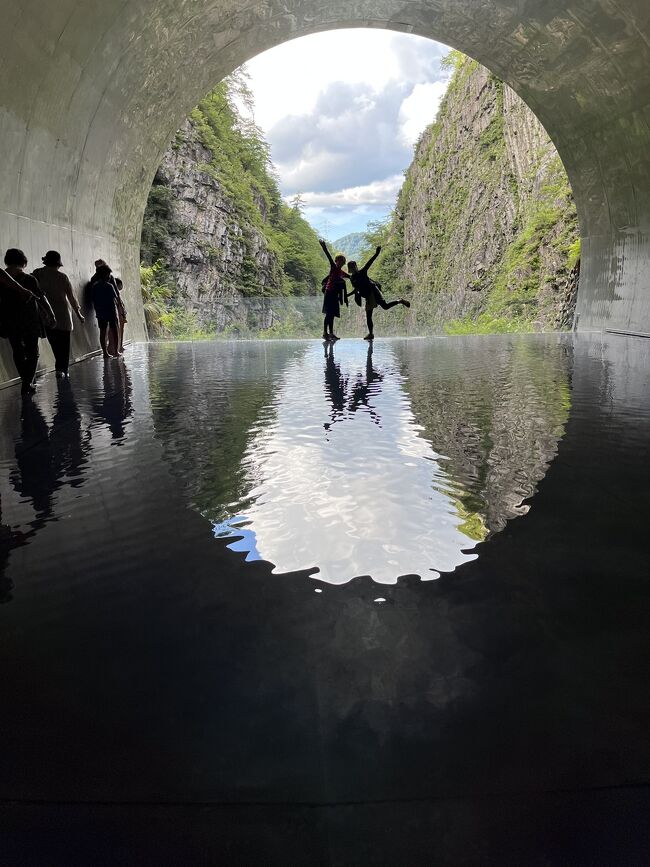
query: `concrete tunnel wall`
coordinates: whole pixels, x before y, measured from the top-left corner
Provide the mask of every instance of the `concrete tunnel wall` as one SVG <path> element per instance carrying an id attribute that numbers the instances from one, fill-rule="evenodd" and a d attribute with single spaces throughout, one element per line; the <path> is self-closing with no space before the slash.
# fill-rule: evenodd
<path id="1" fill-rule="evenodd" d="M 650 4 L 643 0 L 488 0 L 214 0 L 0 0 L 3 25 L 0 101 L 2 170 L 0 178 L 0 245 L 23 247 L 34 268 L 47 248 L 59 249 L 75 286 L 80 290 L 90 275 L 95 257 L 106 258 L 124 278 L 131 339 L 147 338 L 139 286 L 139 240 L 144 207 L 152 178 L 171 137 L 191 108 L 221 78 L 258 53 L 291 38 L 336 27 L 380 27 L 434 38 L 474 57 L 510 84 L 536 113 L 552 137 L 569 174 L 578 206 L 583 244 L 582 272 L 577 311 L 579 329 L 611 328 L 650 332 Z M 73 333 L 73 351 L 76 358 L 98 346 L 94 317 Z M 15 376 L 6 341 L 0 341 L 0 382 Z M 42 342 L 43 362 L 51 366 L 48 348 Z"/>

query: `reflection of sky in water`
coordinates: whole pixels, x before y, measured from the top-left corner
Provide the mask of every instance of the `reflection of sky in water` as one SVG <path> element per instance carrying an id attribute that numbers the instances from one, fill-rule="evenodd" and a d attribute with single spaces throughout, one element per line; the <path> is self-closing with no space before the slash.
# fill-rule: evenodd
<path id="1" fill-rule="evenodd" d="M 289 364 L 278 386 L 271 413 L 253 431 L 244 461 L 248 486 L 245 509 L 234 507 L 232 517 L 214 527 L 216 536 L 239 536 L 229 547 L 247 553 L 247 559 L 263 559 L 274 564 L 276 573 L 318 568 L 318 578 L 333 584 L 342 584 L 359 575 L 370 575 L 379 583 L 394 583 L 400 575 L 417 574 L 426 580 L 476 557 L 468 552 L 477 544 L 459 529 L 467 516 L 460 517 L 454 501 L 446 491 L 454 487 L 416 424 L 390 344 L 378 343 L 371 358 L 366 356 L 366 346 L 358 343 L 338 343 L 329 359 L 321 345 L 311 346 L 303 356 Z"/>

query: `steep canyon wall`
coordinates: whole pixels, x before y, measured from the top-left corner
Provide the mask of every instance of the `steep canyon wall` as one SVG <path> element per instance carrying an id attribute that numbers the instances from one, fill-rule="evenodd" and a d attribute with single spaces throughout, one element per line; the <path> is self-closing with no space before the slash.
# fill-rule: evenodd
<path id="1" fill-rule="evenodd" d="M 377 267 L 380 277 L 398 293 L 412 295 L 416 301 L 406 319 L 407 327 L 452 332 L 568 329 L 572 324 L 578 282 L 579 246 L 576 210 L 569 182 L 557 152 L 541 124 L 514 92 L 479 64 L 452 51 L 453 75 L 436 121 L 423 133 L 408 169 L 392 221 L 383 234 L 386 247 Z"/>

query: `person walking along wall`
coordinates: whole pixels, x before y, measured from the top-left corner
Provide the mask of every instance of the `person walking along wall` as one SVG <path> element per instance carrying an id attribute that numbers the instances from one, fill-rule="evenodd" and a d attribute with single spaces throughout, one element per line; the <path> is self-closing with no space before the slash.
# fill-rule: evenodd
<path id="1" fill-rule="evenodd" d="M 56 319 L 55 327 L 46 329 L 47 338 L 51 346 L 55 359 L 56 376 L 61 379 L 68 376 L 71 334 L 73 327 L 72 309 L 82 324 L 84 319 L 78 302 L 74 294 L 72 286 L 67 275 L 60 270 L 63 266 L 60 254 L 56 251 L 48 251 L 42 259 L 43 267 L 36 269 L 33 273 L 52 308 Z"/>
<path id="2" fill-rule="evenodd" d="M 118 302 L 119 298 L 115 282 L 111 272 L 111 268 L 105 263 L 97 267 L 96 273 L 91 280 L 92 301 L 96 314 L 100 335 L 100 344 L 105 360 L 115 355 L 110 351 L 110 347 L 119 348 L 118 315 Z"/>
<path id="3" fill-rule="evenodd" d="M 2 319 L 3 333 L 10 341 L 15 366 L 22 381 L 21 394 L 26 395 L 34 394 L 36 390 L 33 382 L 38 364 L 39 352 L 39 338 L 45 337 L 45 332 L 38 309 L 38 300 L 43 294 L 36 278 L 24 272 L 28 261 L 22 250 L 11 248 L 6 251 L 4 260 L 8 274 L 31 294 L 27 301 L 22 298 L 9 292 L 4 292 L 2 298 Z"/>

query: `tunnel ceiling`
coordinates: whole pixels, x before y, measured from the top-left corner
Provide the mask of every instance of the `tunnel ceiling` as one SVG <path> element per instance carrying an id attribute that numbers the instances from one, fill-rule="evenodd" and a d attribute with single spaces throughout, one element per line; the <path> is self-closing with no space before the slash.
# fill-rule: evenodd
<path id="1" fill-rule="evenodd" d="M 536 113 L 555 142 L 569 174 L 578 205 L 583 241 L 582 273 L 578 305 L 580 327 L 614 327 L 650 332 L 650 3 L 646 0 L 365 0 L 279 0 L 275 2 L 183 0 L 0 0 L 4 23 L 3 58 L 0 92 L 3 169 L 0 190 L 0 225 L 2 245 L 19 244 L 34 255 L 51 246 L 61 248 L 72 272 L 81 275 L 98 252 L 111 255 L 136 286 L 140 224 L 151 179 L 169 140 L 191 108 L 222 77 L 258 53 L 291 38 L 338 26 L 387 28 L 433 38 L 473 56 L 510 84 Z M 332 61 L 345 65 L 344 55 Z"/>

